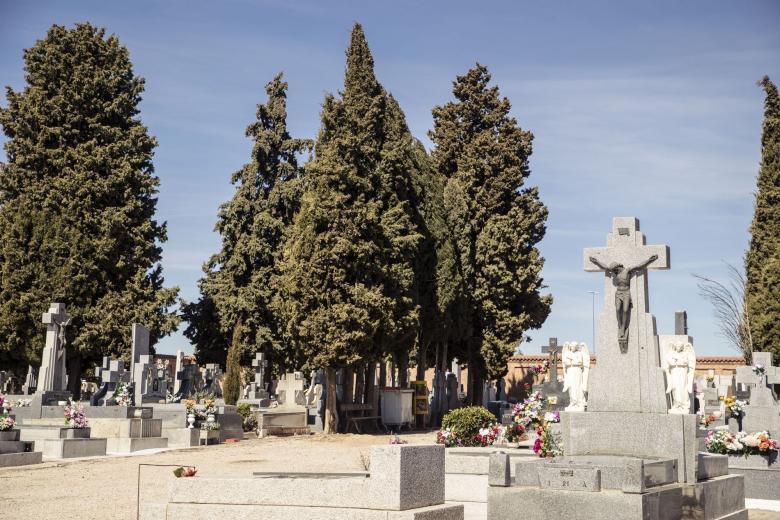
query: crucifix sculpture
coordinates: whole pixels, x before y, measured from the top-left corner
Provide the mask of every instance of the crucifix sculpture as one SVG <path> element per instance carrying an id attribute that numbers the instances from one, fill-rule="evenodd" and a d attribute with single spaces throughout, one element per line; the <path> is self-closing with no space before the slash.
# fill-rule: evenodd
<path id="1" fill-rule="evenodd" d="M 644 270 L 658 258 L 658 254 L 653 254 L 649 259 L 633 267 L 627 267 L 618 262 L 613 262 L 606 266 L 593 256 L 589 257 L 590 261 L 602 270 L 612 275 L 612 280 L 615 287 L 615 307 L 618 326 L 618 339 L 621 352 L 626 353 L 628 345 L 628 330 L 632 303 L 630 292 L 630 282 L 631 276 L 637 272 Z"/>
<path id="2" fill-rule="evenodd" d="M 561 351 L 561 347 L 557 343 L 557 338 L 549 338 L 549 344 L 541 347 L 542 353 L 548 353 L 550 358 L 550 378 L 550 382 L 557 382 L 557 374 L 558 356 Z"/>

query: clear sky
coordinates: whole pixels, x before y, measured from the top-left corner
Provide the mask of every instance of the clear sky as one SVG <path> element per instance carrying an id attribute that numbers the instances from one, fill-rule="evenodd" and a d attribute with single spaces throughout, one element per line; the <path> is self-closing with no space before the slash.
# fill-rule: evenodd
<path id="1" fill-rule="evenodd" d="M 254 119 L 256 103 L 264 101 L 264 84 L 281 70 L 289 83 L 289 126 L 296 137 L 315 137 L 324 94 L 338 90 L 343 81 L 344 53 L 353 22 L 362 22 L 375 58 L 377 77 L 402 105 L 413 133 L 430 147 L 431 107 L 451 100 L 451 81 L 478 61 L 488 66 L 522 127 L 535 133 L 530 184 L 538 185 L 550 212 L 547 235 L 540 247 L 546 259 L 543 275 L 555 300 L 549 319 L 522 351 L 534 354 L 549 336 L 591 342 L 591 296 L 588 291 L 602 292 L 603 276 L 582 271 L 582 248 L 603 245 L 613 216 L 638 216 L 650 243 L 671 246 L 672 270 L 650 273 L 650 309 L 657 317 L 659 333 L 673 333 L 674 310 L 686 309 L 698 354 L 734 354 L 719 335 L 710 305 L 699 297 L 692 273 L 725 278 L 724 261 L 740 264 L 747 243 L 759 157 L 763 93 L 755 84 L 765 73 L 780 83 L 780 1 L 528 2 L 396 1 L 386 2 L 135 0 L 131 2 L 0 0 L 0 84 L 23 88 L 22 51 L 44 36 L 50 25 L 89 21 L 116 34 L 129 49 L 136 73 L 147 79 L 141 117 L 159 141 L 154 163 L 161 182 L 157 217 L 169 223 L 163 263 L 167 284 L 180 286 L 183 298 L 195 300 L 202 264 L 220 245 L 213 228 L 219 204 L 231 197 L 230 174 L 248 160 L 251 146 L 243 131 Z M 158 344 L 161 353 L 192 348 L 179 332 Z"/>

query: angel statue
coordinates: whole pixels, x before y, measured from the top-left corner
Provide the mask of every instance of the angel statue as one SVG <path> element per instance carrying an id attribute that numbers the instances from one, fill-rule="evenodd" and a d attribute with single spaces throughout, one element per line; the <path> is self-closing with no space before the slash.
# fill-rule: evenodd
<path id="1" fill-rule="evenodd" d="M 664 364 L 666 376 L 666 392 L 671 398 L 670 414 L 692 414 L 691 401 L 691 395 L 693 387 L 696 360 L 692 344 L 684 342 L 677 342 L 671 344 L 666 353 Z"/>
<path id="2" fill-rule="evenodd" d="M 562 358 L 564 374 L 564 384 L 563 391 L 568 391 L 570 400 L 570 404 L 564 409 L 567 411 L 585 411 L 586 403 L 586 397 L 590 359 L 589 351 L 585 343 L 567 342 L 563 346 Z"/>

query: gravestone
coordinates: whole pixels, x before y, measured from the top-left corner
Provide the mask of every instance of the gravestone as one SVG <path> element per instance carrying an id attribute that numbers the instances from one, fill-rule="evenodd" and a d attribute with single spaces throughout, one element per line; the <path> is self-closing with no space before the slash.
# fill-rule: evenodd
<path id="1" fill-rule="evenodd" d="M 131 354 L 130 369 L 131 373 L 135 373 L 134 364 L 139 362 L 141 356 L 147 356 L 150 354 L 149 341 L 149 332 L 147 328 L 140 324 L 134 323 L 132 326 L 132 341 Z"/>
<path id="2" fill-rule="evenodd" d="M 176 360 L 174 374 L 174 382 L 173 395 L 180 395 L 180 389 L 181 381 L 178 376 L 179 373 L 183 371 L 184 364 L 183 362 L 184 358 L 184 354 L 181 350 L 177 350 L 176 355 Z"/>
<path id="3" fill-rule="evenodd" d="M 282 407 L 302 407 L 306 405 L 305 388 L 305 381 L 303 373 L 296 371 L 297 372 L 284 374 L 276 386 L 277 400 Z"/>
<path id="4" fill-rule="evenodd" d="M 134 365 L 133 382 L 135 397 L 134 401 L 136 406 L 140 406 L 144 403 L 156 403 L 166 398 L 166 392 L 167 388 L 164 376 L 164 368 L 162 371 L 162 378 L 152 355 L 145 354 L 140 356 Z"/>
<path id="5" fill-rule="evenodd" d="M 205 364 L 204 378 L 205 382 L 204 391 L 214 394 L 218 398 L 222 397 L 222 388 L 221 386 L 222 374 L 220 365 L 215 363 Z"/>
<path id="6" fill-rule="evenodd" d="M 198 367 L 194 364 L 184 364 L 176 374 L 176 380 L 178 383 L 178 391 L 174 396 L 177 402 L 184 398 L 188 398 L 194 391 L 193 381 L 194 379 L 195 373 Z"/>
<path id="7" fill-rule="evenodd" d="M 773 359 L 772 352 L 753 352 L 753 366 L 742 366 L 737 368 L 736 376 L 737 384 L 749 387 L 749 402 L 745 409 L 744 416 L 742 420 L 742 429 L 750 433 L 759 431 L 780 432 L 780 404 L 773 390 L 773 385 L 780 384 L 780 368 L 772 365 Z M 763 365 L 765 373 L 761 376 L 755 372 L 755 366 Z"/>
<path id="8" fill-rule="evenodd" d="M 675 334 L 671 335 L 659 335 L 658 340 L 662 366 L 666 366 L 667 356 L 672 355 L 673 346 L 680 343 L 689 344 L 693 349 L 694 340 L 692 336 L 688 335 L 687 316 L 686 311 L 677 311 L 675 314 Z M 690 397 L 690 410 L 686 413 L 694 413 L 695 396 L 692 389 Z M 691 354 L 693 357 L 691 362 L 695 362 L 695 355 Z M 717 390 L 715 397 L 717 402 Z"/>
<path id="9" fill-rule="evenodd" d="M 264 377 L 266 368 L 268 364 L 264 353 L 258 352 L 252 361 L 252 365 L 255 370 L 253 388 L 252 392 L 250 392 L 249 398 L 257 400 L 265 399 L 269 399 L 269 393 L 266 389 L 265 381 Z"/>
<path id="10" fill-rule="evenodd" d="M 697 421 L 693 414 L 669 412 L 654 317 L 649 312 L 648 290 L 646 268 L 668 269 L 669 253 L 667 246 L 647 246 L 636 218 L 614 218 L 607 248 L 585 249 L 585 271 L 606 271 L 604 309 L 599 324 L 598 363 L 593 370 L 587 411 L 562 412 L 560 425 L 562 453 L 552 458 L 517 462 L 514 483 L 509 477 L 509 457 L 504 454 L 491 454 L 489 475 L 504 476 L 489 480 L 487 514 L 492 520 L 515 520 L 520 510 L 526 518 L 576 518 L 585 520 L 605 518 L 606 513 L 611 520 L 666 520 L 686 518 L 747 518 L 744 497 L 744 481 L 742 475 L 728 475 L 727 456 L 697 453 Z"/>
<path id="11" fill-rule="evenodd" d="M 649 313 L 649 299 L 646 269 L 669 269 L 669 247 L 664 245 L 647 246 L 644 234 L 639 230 L 639 221 L 634 218 L 614 218 L 612 231 L 607 238 L 607 247 L 589 248 L 584 251 L 584 270 L 590 272 L 605 272 L 603 309 L 599 319 L 598 347 L 599 357 L 597 365 L 591 370 L 588 393 L 588 411 L 615 411 L 657 413 L 667 413 L 668 407 L 664 386 L 664 374 L 661 367 L 655 317 Z M 618 303 L 623 310 L 628 309 L 628 321 L 618 314 Z M 621 324 L 625 329 L 623 334 L 619 329 Z"/>
<path id="12" fill-rule="evenodd" d="M 36 389 L 37 385 L 37 380 L 34 369 L 32 365 L 28 365 L 28 369 L 24 384 L 22 388 L 22 393 L 25 395 L 29 395 L 33 393 Z"/>
<path id="13" fill-rule="evenodd" d="M 558 343 L 556 338 L 549 338 L 548 344 L 541 347 L 541 352 L 549 354 L 549 375 L 548 380 L 541 383 L 541 385 L 536 385 L 533 390 L 541 391 L 542 395 L 548 399 L 551 409 L 560 411 L 566 408 L 570 403 L 569 393 L 563 391 L 564 381 L 558 381 L 558 363 L 559 355 L 562 351 L 561 347 Z"/>
<path id="14" fill-rule="evenodd" d="M 68 400 L 66 373 L 66 338 L 65 334 L 66 328 L 71 323 L 71 316 L 67 314 L 64 303 L 52 303 L 47 313 L 42 314 L 42 322 L 47 325 L 45 348 L 42 355 L 42 362 L 37 380 L 38 384 L 31 405 L 33 409 L 33 418 L 40 418 L 40 412 L 41 406 L 55 404 L 60 401 Z"/>
<path id="15" fill-rule="evenodd" d="M 675 335 L 680 336 L 688 336 L 687 311 L 677 311 L 675 314 Z"/>
<path id="16" fill-rule="evenodd" d="M 125 368 L 123 360 L 114 360 L 107 356 L 104 356 L 102 366 L 95 369 L 95 374 L 102 382 L 100 389 L 90 398 L 90 402 L 91 406 L 106 406 L 110 403 L 119 383 L 130 383 L 130 374 Z"/>

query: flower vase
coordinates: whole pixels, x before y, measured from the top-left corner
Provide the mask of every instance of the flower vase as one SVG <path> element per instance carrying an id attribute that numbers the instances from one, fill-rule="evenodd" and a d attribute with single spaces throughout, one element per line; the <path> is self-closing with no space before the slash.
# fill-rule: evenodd
<path id="1" fill-rule="evenodd" d="M 206 418 L 207 423 L 211 424 L 215 422 L 215 419 L 214 414 L 210 413 L 207 416 L 207 420 Z"/>
<path id="2" fill-rule="evenodd" d="M 187 422 L 189 426 L 188 427 L 189 429 L 193 429 L 194 427 L 195 417 L 194 413 L 189 413 L 187 416 Z"/>

